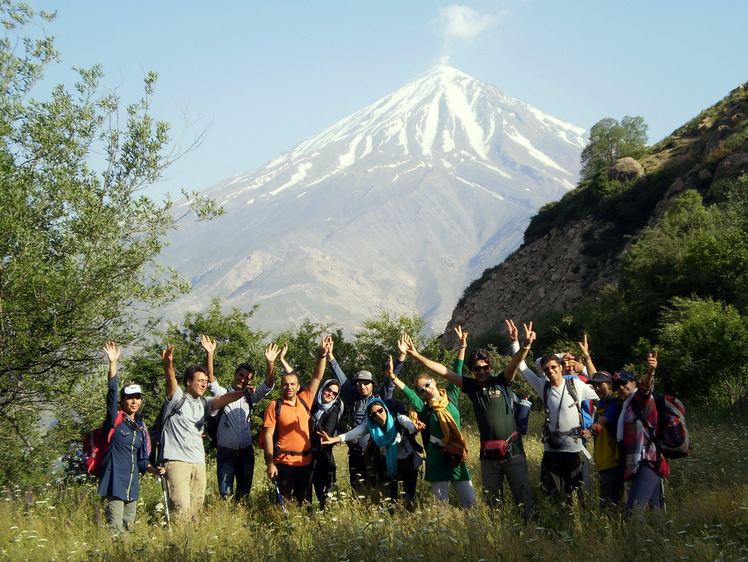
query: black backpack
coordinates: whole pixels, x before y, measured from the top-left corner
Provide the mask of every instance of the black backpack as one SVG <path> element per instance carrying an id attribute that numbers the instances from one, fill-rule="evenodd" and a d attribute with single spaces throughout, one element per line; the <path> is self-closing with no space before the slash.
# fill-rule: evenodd
<path id="1" fill-rule="evenodd" d="M 167 401 L 164 402 L 158 416 L 149 430 L 149 435 L 151 442 L 151 451 L 149 457 L 150 464 L 157 467 L 163 463 L 163 434 L 166 423 L 173 415 L 181 415 L 181 409 L 187 397 L 185 392 L 173 410 L 166 416 Z M 204 396 L 200 397 L 204 408 L 208 404 Z"/>

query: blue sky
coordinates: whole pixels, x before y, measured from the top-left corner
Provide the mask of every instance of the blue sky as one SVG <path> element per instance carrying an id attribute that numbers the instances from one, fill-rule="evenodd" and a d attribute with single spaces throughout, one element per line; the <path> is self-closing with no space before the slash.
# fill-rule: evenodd
<path id="1" fill-rule="evenodd" d="M 116 88 L 124 103 L 138 99 L 146 70 L 160 73 L 153 114 L 173 124 L 172 134 L 185 146 L 207 128 L 207 137 L 198 149 L 184 156 L 167 171 L 167 180 L 151 188 L 151 195 L 202 190 L 234 174 L 250 171 L 351 113 L 391 92 L 442 60 L 477 79 L 498 87 L 506 94 L 586 129 L 604 117 L 642 116 L 649 125 L 650 143 L 655 143 L 748 80 L 748 42 L 744 40 L 748 2 L 670 0 L 626 1 L 550 0 L 473 1 L 454 4 L 421 0 L 257 1 L 178 1 L 30 0 L 35 9 L 58 10 L 57 19 L 48 27 L 63 58 L 61 66 L 48 74 L 50 81 L 72 84 L 71 66 L 104 65 L 106 86 Z"/>

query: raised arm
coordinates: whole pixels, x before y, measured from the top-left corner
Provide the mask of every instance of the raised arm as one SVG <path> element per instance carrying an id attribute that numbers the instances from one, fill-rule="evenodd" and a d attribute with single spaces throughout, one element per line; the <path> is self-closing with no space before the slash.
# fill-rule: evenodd
<path id="1" fill-rule="evenodd" d="M 454 330 L 460 343 L 457 355 L 457 361 L 464 361 L 467 345 L 468 331 L 463 331 L 461 326 L 454 327 Z"/>
<path id="2" fill-rule="evenodd" d="M 408 344 L 408 354 L 418 361 L 431 371 L 443 377 L 461 389 L 463 388 L 462 376 L 449 369 L 445 366 L 420 354 L 416 348 L 410 336 L 406 335 L 406 340 Z"/>
<path id="3" fill-rule="evenodd" d="M 108 429 L 113 426 L 119 410 L 118 400 L 117 361 L 120 355 L 120 350 L 113 341 L 107 341 L 103 349 L 109 361 L 107 397 L 107 406 L 105 422 L 105 427 Z"/>
<path id="4" fill-rule="evenodd" d="M 173 364 L 173 354 L 174 346 L 168 343 L 163 350 L 161 355 L 164 369 L 166 384 L 166 396 L 167 400 L 171 400 L 178 387 L 178 383 L 176 377 L 176 373 Z"/>
<path id="5" fill-rule="evenodd" d="M 286 341 L 280 350 L 278 359 L 279 359 L 284 370 L 285 374 L 290 374 L 294 369 L 290 366 L 286 360 L 286 356 L 288 349 L 288 344 Z"/>
<path id="6" fill-rule="evenodd" d="M 227 405 L 228 404 L 240 399 L 244 396 L 244 390 L 232 390 L 214 398 L 211 404 L 211 413 Z"/>
<path id="7" fill-rule="evenodd" d="M 658 358 L 658 350 L 653 353 L 649 352 L 647 360 L 647 372 L 642 379 L 640 383 L 641 387 L 646 391 L 650 393 L 652 392 L 654 383 L 654 374 L 656 369 L 658 365 L 657 356 Z"/>
<path id="8" fill-rule="evenodd" d="M 591 355 L 589 349 L 588 336 L 585 334 L 582 342 L 578 342 L 578 345 L 583 356 L 583 362 L 587 371 L 587 376 L 592 377 L 597 371 L 591 358 Z"/>
<path id="9" fill-rule="evenodd" d="M 519 350 L 515 352 L 509 364 L 504 372 L 504 376 L 507 382 L 508 383 L 512 383 L 520 367 L 520 365 L 524 363 L 532 344 L 536 338 L 536 334 L 533 330 L 533 323 L 532 321 L 528 324 L 523 324 L 525 334 L 524 343 Z"/>
<path id="10" fill-rule="evenodd" d="M 216 347 L 216 340 L 206 335 L 201 335 L 201 345 L 206 352 L 206 366 L 208 377 L 208 384 L 214 383 L 216 380 L 214 373 L 214 358 Z"/>
<path id="11" fill-rule="evenodd" d="M 312 397 L 316 396 L 318 390 L 326 369 L 328 353 L 330 352 L 332 344 L 332 337 L 328 335 L 322 337 L 319 357 L 314 370 L 312 379 L 309 385 L 309 389 Z"/>
<path id="12" fill-rule="evenodd" d="M 104 347 L 104 351 L 108 359 L 109 363 L 108 379 L 111 380 L 116 376 L 117 372 L 117 363 L 121 352 L 121 348 L 118 348 L 115 343 L 111 341 L 107 341 Z"/>
<path id="13" fill-rule="evenodd" d="M 395 387 L 402 391 L 406 386 L 404 382 L 399 379 L 398 375 L 394 372 L 392 356 L 389 356 L 388 362 L 388 366 L 385 372 L 385 376 L 390 379 Z"/>
<path id="14" fill-rule="evenodd" d="M 265 349 L 264 354 L 266 361 L 266 366 L 267 370 L 265 384 L 268 388 L 272 388 L 274 386 L 275 378 L 275 361 L 280 352 L 280 348 L 274 343 L 272 343 Z"/>
<path id="15" fill-rule="evenodd" d="M 510 340 L 512 355 L 516 354 L 520 349 L 520 345 L 518 339 L 519 335 L 519 331 L 512 319 L 505 319 L 505 323 L 507 327 L 507 333 Z M 535 376 L 535 374 L 528 366 L 524 360 L 522 360 L 519 365 L 518 369 L 526 379 L 530 376 Z"/>

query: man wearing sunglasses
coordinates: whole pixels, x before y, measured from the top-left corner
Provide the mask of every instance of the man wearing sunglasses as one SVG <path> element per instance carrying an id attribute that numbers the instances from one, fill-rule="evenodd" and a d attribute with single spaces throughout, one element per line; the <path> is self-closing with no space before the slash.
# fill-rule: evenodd
<path id="1" fill-rule="evenodd" d="M 527 471 L 527 465 L 520 434 L 516 426 L 513 408 L 509 405 L 512 401 L 511 385 L 536 336 L 531 323 L 525 327 L 525 342 L 504 371 L 497 375 L 492 374 L 492 360 L 489 353 L 482 349 L 474 350 L 469 357 L 468 366 L 474 378 L 463 376 L 441 364 L 422 356 L 413 349 L 409 350 L 410 354 L 430 370 L 440 375 L 464 391 L 473 404 L 481 441 L 481 471 L 484 494 L 489 503 L 496 504 L 503 497 L 503 480 L 505 476 L 524 521 L 530 520 L 533 508 L 531 491 Z M 460 352 L 457 359 L 464 357 L 468 334 L 459 326 L 454 329 L 460 341 Z M 507 320 L 507 325 L 515 326 L 512 320 Z"/>

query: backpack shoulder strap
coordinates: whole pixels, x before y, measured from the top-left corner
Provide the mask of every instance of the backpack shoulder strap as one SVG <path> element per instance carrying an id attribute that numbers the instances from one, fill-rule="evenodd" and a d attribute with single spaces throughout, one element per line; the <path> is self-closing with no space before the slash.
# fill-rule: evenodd
<path id="1" fill-rule="evenodd" d="M 569 378 L 564 380 L 568 391 L 573 400 L 576 407 L 578 411 L 579 419 L 579 426 L 583 427 L 584 423 L 582 415 L 581 405 L 576 389 L 574 378 Z M 577 378 L 576 380 L 581 380 Z"/>
<path id="2" fill-rule="evenodd" d="M 499 382 L 498 385 L 501 389 L 504 395 L 508 410 L 514 413 L 515 407 L 514 407 L 517 401 L 516 396 L 513 391 L 509 389 L 508 385 L 505 385 Z"/>
<path id="3" fill-rule="evenodd" d="M 310 408 L 302 397 L 297 395 L 297 399 L 299 400 L 306 410 L 309 415 L 311 413 Z"/>

